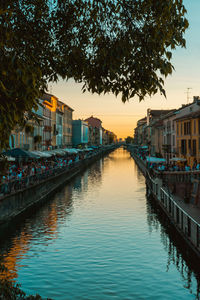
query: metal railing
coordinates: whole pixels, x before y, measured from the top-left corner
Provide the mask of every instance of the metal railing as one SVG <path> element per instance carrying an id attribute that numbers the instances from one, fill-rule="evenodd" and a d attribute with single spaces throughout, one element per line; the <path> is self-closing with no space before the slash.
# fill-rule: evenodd
<path id="1" fill-rule="evenodd" d="M 41 171 L 33 175 L 29 175 L 21 178 L 20 179 L 14 178 L 16 179 L 8 180 L 4 179 L 4 183 L 0 183 L 0 198 L 2 198 L 9 194 L 14 193 L 27 188 L 36 184 L 40 183 L 44 180 L 55 177 L 55 176 L 72 169 L 85 160 L 90 159 L 101 153 L 102 151 L 97 150 L 90 153 L 89 153 L 83 158 L 73 162 L 70 164 L 61 167 L 57 166 L 55 167 L 51 167 L 47 170 L 43 171 L 44 172 Z"/>

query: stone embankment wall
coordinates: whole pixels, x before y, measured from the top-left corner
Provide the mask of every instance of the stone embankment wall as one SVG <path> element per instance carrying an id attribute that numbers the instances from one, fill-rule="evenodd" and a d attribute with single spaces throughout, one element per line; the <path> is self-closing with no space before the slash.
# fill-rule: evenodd
<path id="1" fill-rule="evenodd" d="M 42 180 L 41 182 L 26 188 L 26 189 L 18 191 L 12 194 L 10 194 L 0 199 L 0 225 L 8 222 L 30 209 L 34 206 L 39 205 L 42 201 L 47 200 L 49 196 L 65 183 L 73 177 L 88 167 L 88 165 L 94 162 L 102 156 L 114 150 L 112 147 L 101 152 L 94 156 L 87 159 L 82 160 L 77 163 L 71 168 L 55 176 L 51 177 L 46 180 Z"/>
<path id="2" fill-rule="evenodd" d="M 178 197 L 171 192 L 169 181 L 163 180 L 163 174 L 160 176 L 152 176 L 145 166 L 145 162 L 140 159 L 131 149 L 128 149 L 138 166 L 145 175 L 146 179 L 147 189 L 147 195 L 152 195 L 156 202 L 159 206 L 165 213 L 176 230 L 182 238 L 192 250 L 199 259 L 200 257 L 200 220 L 199 209 L 193 205 L 189 203 L 185 203 L 183 198 Z M 185 195 L 185 188 L 190 191 L 191 187 L 191 182 L 188 182 L 185 186 L 185 182 L 181 183 L 180 179 L 179 182 L 176 182 L 176 187 L 179 189 L 182 183 L 183 188 L 182 189 L 181 195 Z M 168 177 L 170 174 L 168 171 Z M 184 178 L 181 179 L 184 180 Z"/>

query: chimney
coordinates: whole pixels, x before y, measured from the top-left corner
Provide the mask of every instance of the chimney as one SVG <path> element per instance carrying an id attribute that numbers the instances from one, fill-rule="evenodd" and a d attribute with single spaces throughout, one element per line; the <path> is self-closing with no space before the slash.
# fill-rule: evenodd
<path id="1" fill-rule="evenodd" d="M 150 119 L 150 113 L 151 109 L 149 109 L 151 108 L 147 109 L 147 127 L 149 125 Z"/>
<path id="2" fill-rule="evenodd" d="M 200 97 L 198 96 L 193 96 L 193 102 L 198 102 L 200 99 Z"/>

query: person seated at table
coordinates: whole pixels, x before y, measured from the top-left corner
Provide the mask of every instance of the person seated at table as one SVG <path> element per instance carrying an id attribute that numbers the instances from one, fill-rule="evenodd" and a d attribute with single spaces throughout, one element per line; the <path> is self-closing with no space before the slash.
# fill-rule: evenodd
<path id="1" fill-rule="evenodd" d="M 179 167 L 175 164 L 173 167 L 173 169 L 174 171 L 178 171 L 179 169 Z"/>
<path id="2" fill-rule="evenodd" d="M 185 167 L 185 171 L 190 171 L 192 169 L 190 167 L 186 162 Z"/>
<path id="3" fill-rule="evenodd" d="M 197 161 L 198 160 L 194 159 L 193 166 L 192 165 L 192 170 L 196 170 L 197 165 Z"/>
<path id="4" fill-rule="evenodd" d="M 200 170 L 200 163 L 199 161 L 196 167 L 196 170 Z"/>

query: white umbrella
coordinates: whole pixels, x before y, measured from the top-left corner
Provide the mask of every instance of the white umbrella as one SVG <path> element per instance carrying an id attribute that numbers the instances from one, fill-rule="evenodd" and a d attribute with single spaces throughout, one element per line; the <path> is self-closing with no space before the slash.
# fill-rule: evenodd
<path id="1" fill-rule="evenodd" d="M 187 159 L 179 157 L 173 157 L 175 158 L 171 158 L 170 161 L 174 162 L 178 162 L 178 161 L 182 162 L 187 160 Z"/>
<path id="2" fill-rule="evenodd" d="M 66 152 L 72 154 L 77 154 L 79 152 L 78 149 L 72 148 L 64 148 L 66 149 L 62 149 Z"/>
<path id="3" fill-rule="evenodd" d="M 43 151 L 35 151 L 40 155 L 42 156 L 40 157 L 47 157 L 45 158 L 50 157 L 51 157 L 51 155 Z"/>
<path id="4" fill-rule="evenodd" d="M 9 161 L 15 161 L 15 158 L 10 156 L 5 156 L 5 158 Z"/>
<path id="5" fill-rule="evenodd" d="M 161 163 L 166 162 L 166 159 L 162 158 L 153 157 L 147 156 L 146 159 L 147 162 L 154 163 Z"/>
<path id="6" fill-rule="evenodd" d="M 43 154 L 47 156 L 45 157 L 52 157 L 53 155 L 54 154 L 49 151 L 42 151 Z"/>

